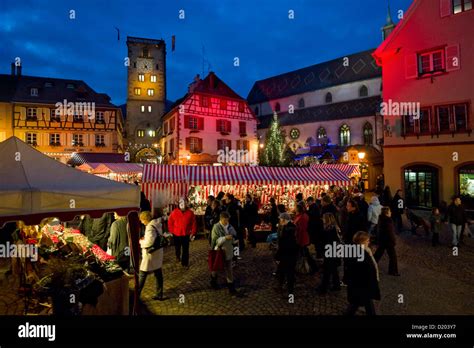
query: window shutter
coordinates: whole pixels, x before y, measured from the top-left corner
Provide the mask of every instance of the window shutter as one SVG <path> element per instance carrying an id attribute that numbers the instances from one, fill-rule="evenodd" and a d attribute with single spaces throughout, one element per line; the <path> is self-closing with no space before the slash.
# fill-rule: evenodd
<path id="1" fill-rule="evenodd" d="M 220 131 L 219 126 L 219 124 L 220 120 L 216 120 L 216 131 L 219 132 Z"/>
<path id="2" fill-rule="evenodd" d="M 188 138 L 186 138 L 186 150 L 188 150 L 189 152 L 190 148 L 190 144 L 191 140 L 188 136 Z"/>
<path id="3" fill-rule="evenodd" d="M 184 118 L 184 127 L 185 129 L 189 129 L 189 115 L 185 115 Z"/>
<path id="4" fill-rule="evenodd" d="M 452 71 L 459 70 L 460 68 L 460 52 L 459 45 L 453 45 L 451 46 L 447 46 L 446 49 L 446 71 Z"/>
<path id="5" fill-rule="evenodd" d="M 240 150 L 241 148 L 241 141 L 239 140 L 236 141 L 237 150 Z"/>
<path id="6" fill-rule="evenodd" d="M 418 77 L 418 58 L 417 54 L 410 54 L 405 56 L 405 67 L 406 79 L 412 79 Z"/>
<path id="7" fill-rule="evenodd" d="M 227 132 L 231 133 L 231 129 L 232 129 L 231 125 L 231 121 L 225 121 L 227 122 L 227 126 L 226 128 Z"/>
<path id="8" fill-rule="evenodd" d="M 203 150 L 203 140 L 202 138 L 198 138 L 198 142 L 199 152 L 202 152 Z"/>
<path id="9" fill-rule="evenodd" d="M 203 130 L 204 128 L 204 119 L 201 117 L 199 117 L 198 120 L 198 128 L 199 130 Z"/>
<path id="10" fill-rule="evenodd" d="M 440 14 L 441 18 L 449 16 L 452 14 L 452 7 L 451 9 L 452 4 L 452 0 L 440 0 Z"/>

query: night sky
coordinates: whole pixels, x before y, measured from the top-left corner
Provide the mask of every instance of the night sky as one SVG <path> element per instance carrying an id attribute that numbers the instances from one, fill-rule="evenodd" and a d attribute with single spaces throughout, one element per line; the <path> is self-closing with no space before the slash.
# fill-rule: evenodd
<path id="1" fill-rule="evenodd" d="M 196 74 L 203 71 L 203 50 L 212 70 L 238 93 L 245 98 L 255 81 L 264 78 L 378 46 L 381 41 L 380 29 L 385 22 L 388 0 L 158 0 L 149 1 L 57 0 L 37 1 L 25 0 L 0 0 L 0 73 L 10 74 L 10 64 L 17 56 L 22 58 L 23 74 L 28 75 L 82 79 L 97 91 L 109 94 L 116 105 L 126 101 L 126 69 L 123 63 L 127 53 L 125 36 L 165 39 L 167 44 L 167 98 L 173 101 L 185 94 L 188 85 Z M 396 23 L 397 10 L 406 11 L 413 0 L 390 0 L 392 15 Z M 176 35 L 176 52 L 171 52 L 171 35 Z M 233 67 L 233 57 L 240 57 L 240 67 Z M 295 10 L 295 20 L 288 19 L 288 10 Z M 178 19 L 180 8 L 185 10 L 185 20 Z M 68 18 L 71 9 L 76 11 L 76 20 Z M 117 40 L 117 33 L 115 27 L 120 28 L 120 41 Z"/>

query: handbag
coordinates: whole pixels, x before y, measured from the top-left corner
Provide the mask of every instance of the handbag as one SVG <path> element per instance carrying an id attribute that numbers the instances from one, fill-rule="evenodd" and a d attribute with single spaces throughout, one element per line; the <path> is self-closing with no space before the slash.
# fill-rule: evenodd
<path id="1" fill-rule="evenodd" d="M 212 272 L 222 271 L 224 268 L 224 251 L 220 249 L 216 250 L 209 250 L 208 255 L 208 262 L 209 270 Z"/>
<path id="2" fill-rule="evenodd" d="M 159 233 L 159 232 L 154 225 L 152 227 L 156 232 L 157 235 L 154 241 L 152 246 L 145 248 L 147 252 L 151 254 L 152 253 L 159 249 L 160 249 L 169 244 L 169 240 L 168 239 L 164 237 L 164 235 Z"/>

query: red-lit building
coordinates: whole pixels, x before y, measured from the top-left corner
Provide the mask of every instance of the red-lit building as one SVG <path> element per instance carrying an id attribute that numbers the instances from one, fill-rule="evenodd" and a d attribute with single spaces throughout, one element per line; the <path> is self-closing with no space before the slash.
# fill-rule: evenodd
<path id="1" fill-rule="evenodd" d="M 394 191 L 399 188 L 403 189 L 408 206 L 429 208 L 436 206 L 443 200 L 448 202 L 452 195 L 460 193 L 469 207 L 474 201 L 474 148 L 472 103 L 474 99 L 474 43 L 473 34 L 474 12 L 472 8 L 472 0 L 414 0 L 404 17 L 373 54 L 377 61 L 382 67 L 383 95 L 384 103 L 402 107 L 402 103 L 416 103 L 420 109 L 419 113 L 408 112 L 391 108 L 384 115 L 384 170 L 386 182 Z"/>
<path id="2" fill-rule="evenodd" d="M 211 71 L 206 78 L 201 80 L 198 75 L 190 85 L 187 94 L 182 98 L 176 101 L 171 110 L 162 117 L 162 131 L 161 148 L 164 155 L 163 162 L 169 164 L 211 165 L 216 164 L 245 164 L 250 165 L 257 164 L 258 145 L 256 131 L 256 118 L 244 99 L 237 94 Z"/>

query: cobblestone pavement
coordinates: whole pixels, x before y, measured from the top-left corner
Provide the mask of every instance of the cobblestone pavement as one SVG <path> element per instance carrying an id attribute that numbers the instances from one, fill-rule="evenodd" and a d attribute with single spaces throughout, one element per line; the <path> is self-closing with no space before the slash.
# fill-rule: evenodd
<path id="1" fill-rule="evenodd" d="M 151 300 L 154 289 L 154 277 L 150 275 L 142 295 L 143 303 L 142 313 L 165 315 L 341 315 L 346 307 L 346 289 L 323 296 L 316 295 L 314 289 L 320 281 L 320 275 L 298 275 L 294 303 L 288 303 L 288 298 L 275 289 L 276 281 L 271 274 L 274 269 L 274 265 L 271 252 L 266 243 L 259 243 L 256 249 L 246 249 L 242 254 L 243 258 L 234 269 L 234 275 L 240 290 L 245 294 L 244 298 L 232 298 L 224 286 L 219 290 L 210 290 L 207 266 L 207 257 L 208 245 L 206 240 L 197 240 L 191 244 L 190 267 L 187 271 L 174 261 L 174 249 L 170 247 L 166 249 L 164 262 L 165 296 L 170 298 L 162 302 Z M 459 256 L 453 256 L 452 249 L 448 246 L 451 235 L 447 229 L 441 235 L 442 246 L 432 247 L 430 238 L 422 235 L 412 236 L 410 232 L 403 233 L 399 238 L 397 249 L 401 277 L 387 276 L 388 264 L 388 257 L 384 256 L 380 263 L 382 300 L 375 305 L 379 314 L 390 315 L 413 315 L 474 314 L 474 241 L 467 238 L 465 246 L 459 249 Z M 219 279 L 221 284 L 226 283 L 222 274 Z M 359 314 L 365 313 L 361 309 Z"/>
<path id="2" fill-rule="evenodd" d="M 346 290 L 322 296 L 315 295 L 314 288 L 319 284 L 320 275 L 298 275 L 294 303 L 288 303 L 288 298 L 275 289 L 276 280 L 271 274 L 275 267 L 271 252 L 266 243 L 259 243 L 256 249 L 246 249 L 242 254 L 243 258 L 233 270 L 239 290 L 246 296 L 242 298 L 231 297 L 224 286 L 225 280 L 223 275 L 219 276 L 220 290 L 212 290 L 209 285 L 209 274 L 207 268 L 207 257 L 208 245 L 206 240 L 201 239 L 191 243 L 190 269 L 186 270 L 174 261 L 174 247 L 168 247 L 165 252 L 164 268 L 165 294 L 169 299 L 163 302 L 155 301 L 150 298 L 154 295 L 154 276 L 150 275 L 142 295 L 143 304 L 140 309 L 140 314 L 171 315 L 341 315 L 346 306 Z M 403 233 L 398 239 L 397 250 L 401 277 L 387 276 L 388 258 L 384 256 L 379 265 L 381 276 L 381 287 L 382 299 L 375 304 L 379 314 L 392 315 L 437 315 L 474 314 L 474 239 L 465 238 L 465 245 L 460 247 L 458 256 L 454 256 L 450 246 L 451 234 L 447 228 L 441 235 L 441 246 L 432 247 L 429 239 L 420 229 L 417 236 L 412 236 L 410 232 Z M 19 287 L 4 277 L 0 263 L 0 314 L 22 315 L 25 302 L 15 293 Z M 184 303 L 180 303 L 180 295 L 184 295 Z M 133 290 L 134 284 L 132 279 L 129 286 Z M 365 314 L 361 308 L 359 314 Z"/>

